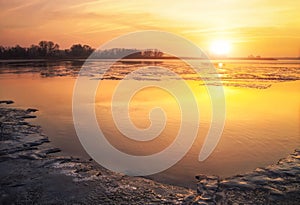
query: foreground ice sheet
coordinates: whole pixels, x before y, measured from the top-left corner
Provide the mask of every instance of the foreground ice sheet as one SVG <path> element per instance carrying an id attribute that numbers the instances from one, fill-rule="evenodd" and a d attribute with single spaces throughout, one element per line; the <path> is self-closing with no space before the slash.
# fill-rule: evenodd
<path id="1" fill-rule="evenodd" d="M 223 179 L 217 176 L 197 175 L 197 192 L 185 188 L 162 184 L 151 180 L 137 177 L 130 177 L 111 172 L 100 167 L 91 161 L 87 161 L 72 157 L 62 157 L 57 154 L 51 155 L 61 150 L 52 146 L 46 136 L 42 134 L 40 127 L 29 123 L 24 119 L 36 117 L 30 113 L 37 111 L 36 109 L 29 109 L 25 110 L 5 107 L 1 105 L 0 110 L 0 176 L 1 180 L 0 199 L 0 204 L 117 204 L 216 204 L 300 204 L 300 150 L 295 150 L 295 152 L 274 165 L 263 168 L 258 168 L 252 172 Z M 11 101 L 1 101 L 1 104 L 11 103 Z"/>

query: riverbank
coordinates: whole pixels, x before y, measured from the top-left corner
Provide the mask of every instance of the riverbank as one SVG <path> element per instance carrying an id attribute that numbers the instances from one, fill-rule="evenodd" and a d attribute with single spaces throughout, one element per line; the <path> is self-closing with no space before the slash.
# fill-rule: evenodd
<path id="1" fill-rule="evenodd" d="M 179 187 L 161 184 L 147 179 L 135 177 L 130 177 L 111 172 L 99 166 L 92 161 L 86 161 L 78 158 L 57 156 L 60 149 L 52 147 L 49 142 L 48 137 L 43 134 L 39 126 L 31 125 L 26 119 L 33 118 L 35 109 L 29 109 L 25 110 L 12 108 L 7 108 L 1 105 L 0 110 L 1 139 L 0 154 L 0 176 L 1 180 L 0 199 L 0 204 L 107 204 L 151 204 L 155 203 L 168 204 L 179 204 L 184 200 L 185 196 L 195 193 L 194 191 Z"/>
<path id="2" fill-rule="evenodd" d="M 203 175 L 195 176 L 198 180 L 197 189 L 197 193 L 192 199 L 192 201 L 201 201 L 210 203 L 211 202 L 225 204 L 296 204 L 300 204 L 300 149 L 294 151 L 294 153 L 283 159 L 279 160 L 277 164 L 265 167 L 266 168 L 258 168 L 251 172 L 242 175 L 238 175 L 222 179 L 217 176 L 209 176 Z"/>
<path id="3" fill-rule="evenodd" d="M 275 165 L 253 171 L 247 174 L 221 179 L 216 176 L 207 176 L 203 175 L 195 176 L 198 180 L 197 191 L 192 190 L 181 187 L 168 185 L 139 177 L 131 177 L 111 172 L 99 166 L 91 160 L 84 160 L 77 158 L 59 156 L 60 149 L 53 147 L 46 136 L 42 132 L 41 127 L 32 124 L 27 120 L 35 117 L 34 112 L 39 111 L 32 108 L 26 109 L 8 108 L 3 104 L 11 104 L 13 101 L 1 101 L 0 110 L 0 176 L 1 180 L 0 199 L 0 204 L 193 204 L 300 204 L 300 149 L 286 158 L 281 160 Z"/>

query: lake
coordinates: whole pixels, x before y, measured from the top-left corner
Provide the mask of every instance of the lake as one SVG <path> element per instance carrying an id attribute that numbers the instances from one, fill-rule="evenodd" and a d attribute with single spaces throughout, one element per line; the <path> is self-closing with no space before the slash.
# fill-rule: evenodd
<path id="1" fill-rule="evenodd" d="M 98 88 L 94 104 L 98 123 L 110 143 L 123 152 L 135 155 L 148 155 L 161 151 L 173 141 L 180 126 L 180 110 L 176 101 L 169 93 L 154 87 L 147 88 L 135 94 L 130 103 L 129 113 L 132 121 L 138 128 L 145 129 L 150 125 L 148 115 L 151 108 L 158 106 L 164 109 L 167 119 L 165 128 L 156 139 L 146 142 L 137 142 L 123 136 L 114 123 L 111 111 L 112 92 L 129 72 L 145 67 L 147 69 L 141 73 L 136 72 L 126 80 L 138 83 L 143 82 L 162 81 L 176 84 L 176 82 L 183 79 L 188 85 L 192 91 L 198 104 L 200 115 L 199 132 L 193 145 L 184 158 L 174 166 L 163 172 L 147 177 L 161 182 L 189 187 L 194 186 L 194 176 L 198 174 L 219 175 L 223 177 L 244 173 L 260 167 L 275 163 L 281 158 L 285 157 L 300 145 L 300 94 L 300 61 L 292 60 L 232 60 L 212 61 L 218 73 L 203 72 L 200 79 L 187 64 L 177 60 L 132 60 L 116 62 L 111 68 L 101 79 L 101 85 L 105 89 Z M 31 122 L 40 125 L 53 144 L 62 149 L 62 154 L 89 158 L 79 141 L 75 131 L 72 115 L 72 102 L 73 90 L 77 75 L 83 63 L 79 60 L 67 61 L 26 61 L 0 61 L 0 95 L 3 100 L 8 99 L 16 102 L 9 106 L 25 108 L 31 107 L 39 109 L 38 117 Z M 220 140 L 214 152 L 203 162 L 198 162 L 198 156 L 209 128 L 212 113 L 210 100 L 206 86 L 222 86 L 215 80 L 217 76 L 221 77 L 224 89 L 226 104 L 226 117 L 225 126 Z M 92 72 L 84 77 L 88 80 L 100 81 L 99 76 L 109 61 L 96 60 L 88 63 Z M 179 79 L 159 69 L 161 66 L 181 75 Z"/>

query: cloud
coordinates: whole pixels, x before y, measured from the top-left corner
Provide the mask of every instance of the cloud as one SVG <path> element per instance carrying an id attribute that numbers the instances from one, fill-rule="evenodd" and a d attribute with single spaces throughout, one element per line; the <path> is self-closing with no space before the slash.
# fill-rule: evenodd
<path id="1" fill-rule="evenodd" d="M 134 1 L 104 0 L 90 0 L 86 1 L 82 0 L 29 0 L 25 1 L 19 0 L 9 0 L 11 1 L 0 0 L 0 30 L 1 34 L 0 39 L 2 44 L 6 44 L 28 42 L 34 43 L 41 39 L 58 40 L 60 44 L 68 45 L 75 41 L 84 41 L 84 42 L 98 45 L 98 41 L 104 41 L 125 33 L 140 30 L 161 30 L 173 32 L 184 36 L 196 42 L 208 41 L 213 38 L 227 37 L 240 42 L 264 41 L 266 39 L 291 38 L 297 41 L 300 34 L 299 28 L 300 22 L 300 15 L 297 9 L 300 7 L 300 1 L 289 0 L 287 1 L 275 0 L 271 2 L 267 0 L 256 0 L 250 1 L 228 0 L 213 1 L 201 0 L 173 1 L 169 0 L 161 1 L 146 0 Z"/>

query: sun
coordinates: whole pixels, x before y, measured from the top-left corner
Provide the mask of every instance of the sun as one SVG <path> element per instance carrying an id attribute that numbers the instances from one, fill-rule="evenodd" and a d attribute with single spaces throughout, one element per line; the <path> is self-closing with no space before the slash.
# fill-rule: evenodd
<path id="1" fill-rule="evenodd" d="M 210 50 L 213 54 L 218 55 L 226 55 L 230 52 L 231 48 L 231 45 L 229 41 L 223 40 L 216 40 L 211 43 Z"/>

